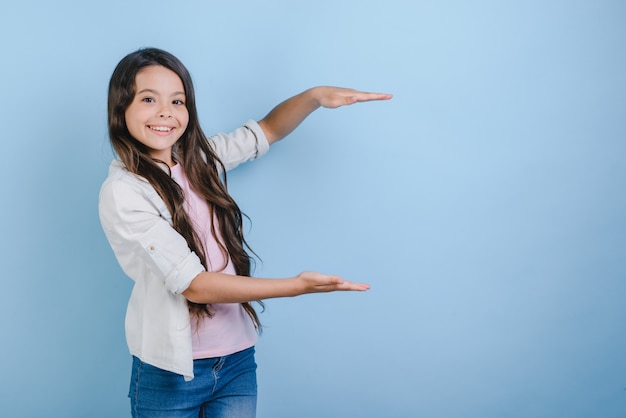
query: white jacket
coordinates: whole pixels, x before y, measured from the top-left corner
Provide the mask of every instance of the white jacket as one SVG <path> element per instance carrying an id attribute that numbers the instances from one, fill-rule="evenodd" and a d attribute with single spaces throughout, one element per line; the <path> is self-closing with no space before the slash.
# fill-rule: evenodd
<path id="1" fill-rule="evenodd" d="M 186 300 L 181 294 L 198 274 L 205 270 L 196 254 L 191 252 L 185 240 L 172 226 L 171 216 L 165 204 L 151 185 L 143 178 L 128 172 L 119 160 L 115 160 L 110 164 L 109 173 L 100 190 L 99 211 L 102 227 L 122 269 L 135 282 L 128 305 L 125 324 L 127 343 L 131 354 L 152 365 L 184 376 L 187 381 L 193 379 L 193 363 L 190 318 Z M 229 134 L 218 134 L 208 139 L 227 170 L 231 169 L 244 162 L 254 159 L 268 152 L 269 146 L 261 127 L 253 119 Z"/>

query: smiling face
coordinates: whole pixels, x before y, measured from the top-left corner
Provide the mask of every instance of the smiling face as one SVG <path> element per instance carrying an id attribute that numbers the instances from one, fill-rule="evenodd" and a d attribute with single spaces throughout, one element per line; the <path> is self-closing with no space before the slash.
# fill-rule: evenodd
<path id="1" fill-rule="evenodd" d="M 125 119 L 128 130 L 133 137 L 147 147 L 151 157 L 162 161 L 171 166 L 173 165 L 172 148 L 185 131 L 189 122 L 189 118 L 183 84 L 177 74 L 164 67 L 155 65 L 146 67 L 139 71 L 135 78 L 135 95 L 132 102 L 125 112 Z"/>

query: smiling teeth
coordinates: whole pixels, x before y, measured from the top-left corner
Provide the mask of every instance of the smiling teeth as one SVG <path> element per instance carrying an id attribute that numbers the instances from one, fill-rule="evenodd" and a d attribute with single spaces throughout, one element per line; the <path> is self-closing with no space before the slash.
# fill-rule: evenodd
<path id="1" fill-rule="evenodd" d="M 154 130 L 162 132 L 168 132 L 172 130 L 172 128 L 166 127 L 164 127 L 152 126 L 151 129 Z"/>

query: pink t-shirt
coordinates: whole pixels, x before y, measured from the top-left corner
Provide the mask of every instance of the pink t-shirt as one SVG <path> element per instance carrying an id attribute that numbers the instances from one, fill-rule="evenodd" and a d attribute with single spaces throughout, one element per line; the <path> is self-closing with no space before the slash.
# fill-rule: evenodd
<path id="1" fill-rule="evenodd" d="M 257 334 L 251 319 L 239 303 L 227 303 L 225 304 L 211 304 L 214 314 L 211 318 L 203 317 L 198 328 L 195 316 L 191 318 L 193 358 L 197 359 L 217 357 L 234 353 L 253 346 L 257 340 Z M 218 221 L 210 219 L 208 204 L 191 188 L 180 164 L 178 164 L 171 168 L 172 177 L 182 188 L 185 194 L 186 210 L 194 225 L 196 231 L 203 241 L 209 271 L 221 271 L 227 274 L 236 274 L 230 258 L 224 270 L 224 259 L 216 241 L 211 232 L 211 223 Z M 216 230 L 219 235 L 219 229 L 216 224 Z"/>

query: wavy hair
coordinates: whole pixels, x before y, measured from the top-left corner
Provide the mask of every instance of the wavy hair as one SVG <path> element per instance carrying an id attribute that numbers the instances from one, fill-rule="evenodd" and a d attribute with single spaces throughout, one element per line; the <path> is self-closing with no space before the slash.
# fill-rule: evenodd
<path id="1" fill-rule="evenodd" d="M 147 66 L 162 66 L 177 74 L 183 83 L 189 120 L 186 130 L 175 145 L 173 150 L 176 160 L 182 167 L 191 185 L 197 193 L 207 201 L 211 219 L 217 219 L 219 235 L 213 222 L 210 231 L 216 239 L 225 260 L 231 259 L 238 275 L 250 276 L 252 259 L 246 251 L 250 249 L 243 236 L 243 213 L 228 192 L 224 166 L 211 147 L 199 124 L 192 79 L 184 65 L 172 54 L 157 48 L 143 48 L 129 54 L 120 61 L 112 74 L 108 92 L 108 125 L 110 142 L 115 152 L 128 171 L 144 178 L 151 184 L 163 200 L 172 216 L 173 226 L 185 239 L 190 249 L 198 255 L 204 266 L 208 269 L 204 248 L 184 207 L 184 194 L 181 188 L 161 166 L 162 162 L 152 159 L 147 148 L 130 134 L 126 124 L 125 113 L 135 97 L 135 79 L 138 72 Z M 210 305 L 188 302 L 190 312 L 197 320 L 214 315 Z M 259 332 L 261 328 L 258 316 L 251 303 L 241 303 Z M 262 306 L 262 301 L 256 301 Z"/>

